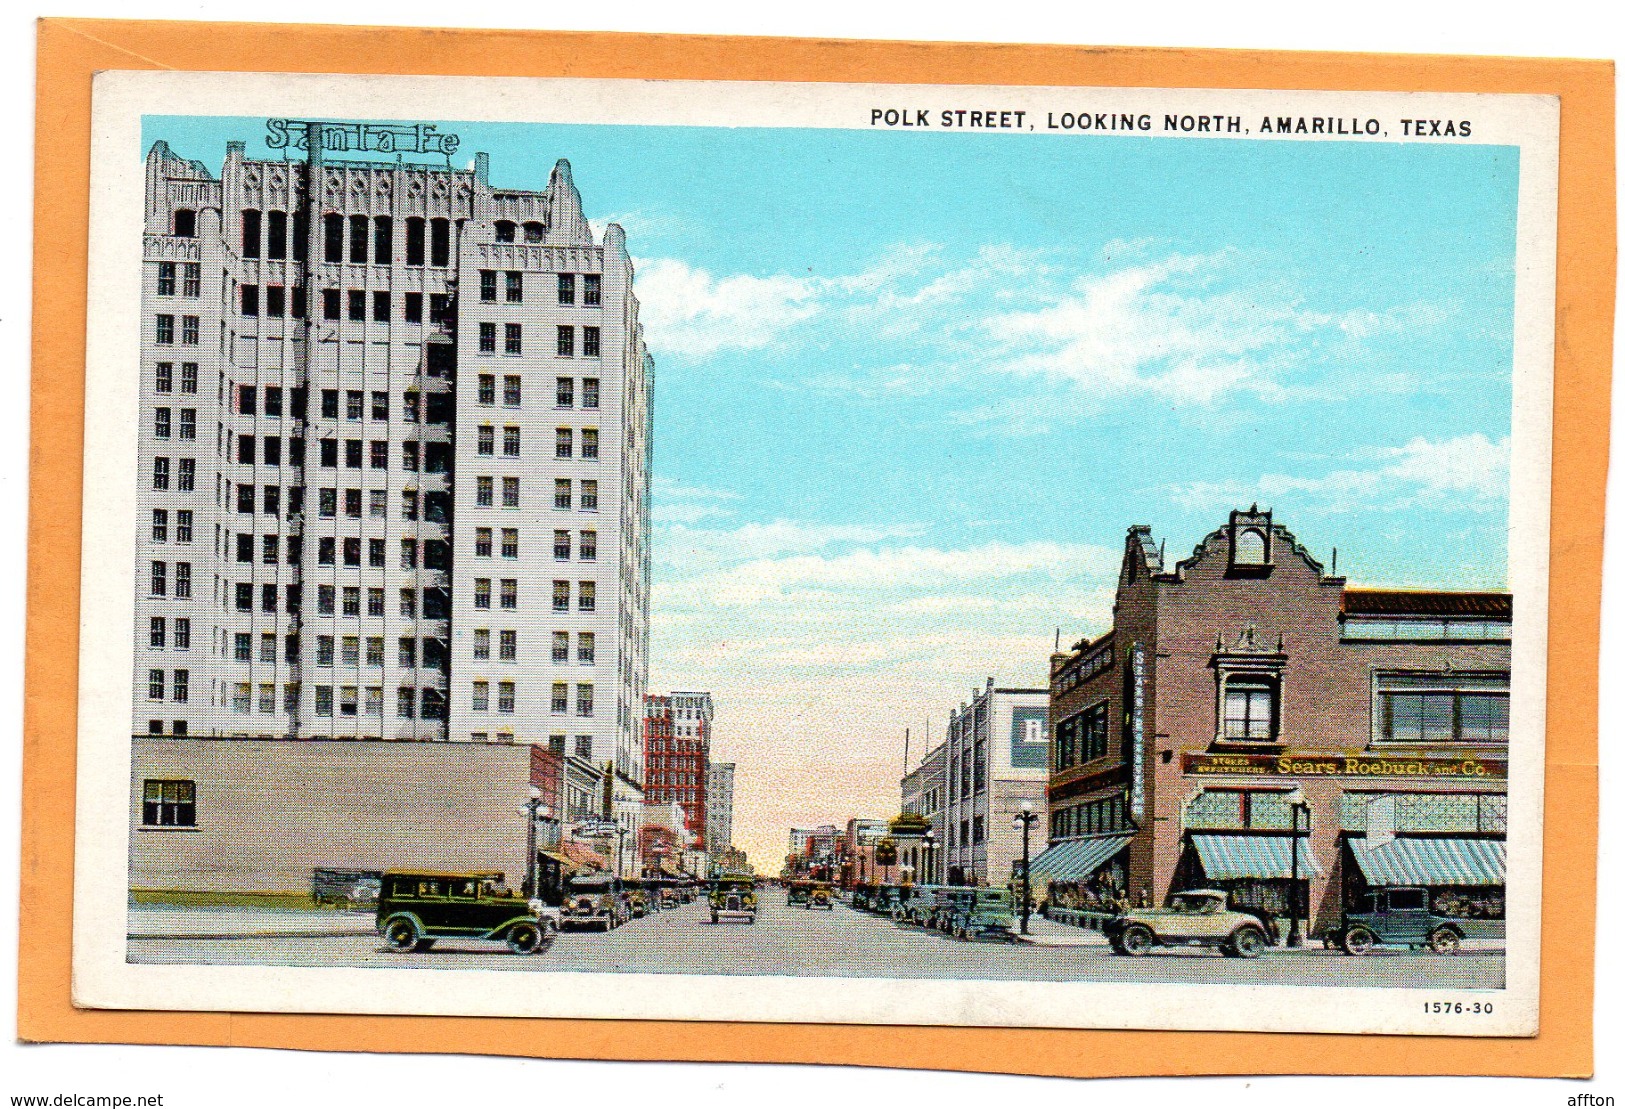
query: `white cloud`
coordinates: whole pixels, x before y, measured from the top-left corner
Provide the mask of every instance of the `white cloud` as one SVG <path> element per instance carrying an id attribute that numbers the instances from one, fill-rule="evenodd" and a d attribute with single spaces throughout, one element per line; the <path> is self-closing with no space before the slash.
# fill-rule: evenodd
<path id="1" fill-rule="evenodd" d="M 657 476 L 653 478 L 652 516 L 658 523 L 691 524 L 712 517 L 732 515 L 732 510 L 725 502 L 739 500 L 739 494 L 733 491 L 683 485 L 668 478 Z"/>
<path id="2" fill-rule="evenodd" d="M 1289 498 L 1329 511 L 1392 509 L 1443 503 L 1476 510 L 1487 510 L 1503 505 L 1508 494 L 1510 459 L 1510 437 L 1494 440 L 1475 432 L 1436 442 L 1418 436 L 1402 446 L 1376 451 L 1378 464 L 1364 468 L 1341 468 L 1319 475 L 1262 474 L 1254 483 L 1235 479 L 1183 483 L 1170 487 L 1171 498 L 1183 507 L 1203 511 L 1257 500 L 1266 504 Z"/>
<path id="3" fill-rule="evenodd" d="M 808 319 L 818 311 L 818 282 L 782 275 L 763 278 L 745 274 L 719 276 L 676 259 L 655 259 L 639 263 L 637 284 L 641 315 L 651 347 L 658 352 L 672 352 L 701 358 L 723 349 L 755 350 L 767 346 L 781 330 Z"/>

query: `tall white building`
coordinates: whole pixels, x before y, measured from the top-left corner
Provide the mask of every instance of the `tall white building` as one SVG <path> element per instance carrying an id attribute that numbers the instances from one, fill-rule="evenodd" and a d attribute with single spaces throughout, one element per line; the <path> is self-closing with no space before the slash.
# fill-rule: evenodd
<path id="1" fill-rule="evenodd" d="M 1032 827 L 1031 851 L 1035 855 L 1044 848 L 1047 821 L 1048 747 L 1048 690 L 995 688 L 991 678 L 950 716 L 942 753 L 940 820 L 933 814 L 933 825 L 944 830 L 941 865 L 932 863 L 948 883 L 1001 885 L 1010 880 L 1012 864 L 1021 861 L 1022 837 L 1013 820 L 1026 802 L 1040 818 Z"/>
<path id="2" fill-rule="evenodd" d="M 467 170 L 405 160 L 369 161 L 359 148 L 437 153 L 419 127 L 291 124 L 281 129 L 289 160 L 248 160 L 242 142 L 229 143 L 220 175 L 156 142 L 147 156 L 140 384 L 138 595 L 132 732 L 137 736 L 286 737 L 548 744 L 641 782 L 641 715 L 647 675 L 649 394 L 654 370 L 644 345 L 623 231 L 613 224 L 596 240 L 564 160 L 541 189 L 495 188 L 484 153 Z"/>
<path id="3" fill-rule="evenodd" d="M 706 769 L 706 812 L 707 826 L 706 843 L 708 851 L 715 855 L 732 847 L 734 781 L 736 768 L 734 763 L 709 763 Z"/>

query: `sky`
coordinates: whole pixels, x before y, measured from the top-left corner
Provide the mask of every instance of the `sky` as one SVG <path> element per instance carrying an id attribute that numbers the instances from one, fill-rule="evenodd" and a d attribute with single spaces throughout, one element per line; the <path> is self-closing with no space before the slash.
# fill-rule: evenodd
<path id="1" fill-rule="evenodd" d="M 652 689 L 711 690 L 717 710 L 712 759 L 736 762 L 735 842 L 769 873 L 783 860 L 789 825 L 896 815 L 907 727 L 910 765 L 941 735 L 945 717 L 983 683 L 1043 688 L 1058 628 L 1063 644 L 1108 628 L 1116 567 L 1127 527 L 1146 523 L 1178 558 L 1236 509 L 1256 502 L 1356 585 L 1505 588 L 1517 150 L 1503 147 L 1087 136 L 454 123 L 460 164 L 487 150 L 496 187 L 543 188 L 555 159 L 568 158 L 592 226 L 626 228 L 654 378 Z M 265 156 L 263 120 L 152 117 L 146 134 L 218 169 L 226 139 L 248 139 L 248 156 Z"/>

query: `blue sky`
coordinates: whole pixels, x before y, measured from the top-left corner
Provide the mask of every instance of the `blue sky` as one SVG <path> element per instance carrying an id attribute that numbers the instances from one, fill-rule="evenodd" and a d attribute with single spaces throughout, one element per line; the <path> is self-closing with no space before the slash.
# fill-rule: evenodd
<path id="1" fill-rule="evenodd" d="M 713 689 L 719 709 L 717 755 L 740 762 L 739 839 L 759 858 L 778 859 L 788 822 L 895 813 L 903 727 L 934 728 L 987 675 L 1006 685 L 1041 685 L 1056 626 L 1068 642 L 1108 626 L 1111 578 L 1126 527 L 1146 522 L 1181 555 L 1236 507 L 1256 501 L 1358 584 L 1505 587 L 1517 150 L 1503 147 L 1068 136 L 443 123 L 463 137 L 458 162 L 488 150 L 493 184 L 541 188 L 555 159 L 569 157 L 589 220 L 626 227 L 656 371 L 654 686 Z M 218 168 L 226 138 L 261 139 L 263 120 L 148 119 L 147 136 Z"/>

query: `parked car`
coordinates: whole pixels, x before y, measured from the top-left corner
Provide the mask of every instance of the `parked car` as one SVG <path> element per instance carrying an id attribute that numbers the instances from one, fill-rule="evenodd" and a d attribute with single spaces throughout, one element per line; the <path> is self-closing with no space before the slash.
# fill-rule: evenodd
<path id="1" fill-rule="evenodd" d="M 653 911 L 653 895 L 646 881 L 634 879 L 625 882 L 630 918 L 641 919 Z"/>
<path id="2" fill-rule="evenodd" d="M 1468 929 L 1477 924 L 1493 924 L 1446 917 L 1431 911 L 1428 890 L 1417 887 L 1389 887 L 1371 890 L 1358 896 L 1352 910 L 1346 913 L 1341 926 L 1326 935 L 1327 947 L 1338 946 L 1349 955 L 1364 955 L 1377 945 L 1403 946 L 1415 949 L 1426 948 L 1437 954 L 1453 954 L 1459 951 Z"/>
<path id="3" fill-rule="evenodd" d="M 623 885 L 618 877 L 608 872 L 595 871 L 574 875 L 566 880 L 561 915 L 562 923 L 601 928 L 607 932 L 631 919 L 631 905 Z"/>
<path id="4" fill-rule="evenodd" d="M 829 882 L 810 882 L 804 900 L 805 909 L 820 909 L 833 911 L 834 903 L 834 894 Z"/>
<path id="5" fill-rule="evenodd" d="M 936 903 L 936 892 L 939 887 L 930 885 L 915 885 L 908 888 L 907 896 L 894 915 L 894 919 L 923 927 L 930 926 Z"/>
<path id="6" fill-rule="evenodd" d="M 559 929 L 559 913 L 536 898 L 528 900 L 507 889 L 501 872 L 444 873 L 414 872 L 386 872 L 381 878 L 375 925 L 389 950 L 397 952 L 427 951 L 441 938 L 477 939 L 504 942 L 514 954 L 531 954 L 548 948 Z"/>
<path id="7" fill-rule="evenodd" d="M 968 891 L 971 896 L 954 899 L 944 911 L 945 918 L 940 926 L 945 933 L 962 940 L 985 937 L 1010 938 L 1014 933 L 1015 917 L 1009 890 L 994 888 L 978 888 Z"/>
<path id="8" fill-rule="evenodd" d="M 968 886 L 939 886 L 934 889 L 933 902 L 926 920 L 927 925 L 945 933 L 950 932 L 956 915 L 964 911 L 974 903 L 976 888 Z"/>
<path id="9" fill-rule="evenodd" d="M 1173 894 L 1167 907 L 1158 909 L 1133 909 L 1108 921 L 1103 930 L 1114 951 L 1120 955 L 1141 956 L 1156 947 L 1215 947 L 1228 957 L 1257 958 L 1269 948 L 1268 934 L 1264 924 L 1255 914 L 1228 909 L 1228 895 L 1224 890 L 1198 889 Z"/>
<path id="10" fill-rule="evenodd" d="M 757 912 L 757 897 L 754 879 L 749 877 L 728 877 L 711 880 L 709 892 L 709 902 L 712 924 L 718 924 L 724 918 L 742 918 L 751 924 L 755 924 Z"/>
<path id="11" fill-rule="evenodd" d="M 792 907 L 805 904 L 811 887 L 811 883 L 803 880 L 792 880 L 787 885 L 787 905 Z"/>
<path id="12" fill-rule="evenodd" d="M 865 910 L 869 908 L 874 887 L 871 883 L 860 883 L 852 886 L 850 892 L 850 904 L 853 909 Z"/>

